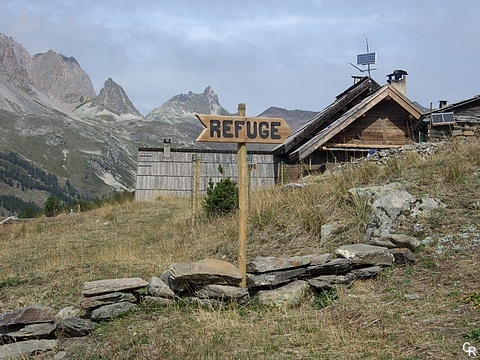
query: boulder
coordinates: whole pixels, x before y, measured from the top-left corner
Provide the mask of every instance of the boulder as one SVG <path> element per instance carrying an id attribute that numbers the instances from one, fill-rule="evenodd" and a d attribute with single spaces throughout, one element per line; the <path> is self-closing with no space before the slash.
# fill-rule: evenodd
<path id="1" fill-rule="evenodd" d="M 402 212 L 406 211 L 410 212 L 410 205 L 415 202 L 416 198 L 405 190 L 391 192 L 387 195 L 378 198 L 373 202 L 369 216 L 367 228 L 372 229 L 368 234 L 370 235 L 377 236 L 391 233 L 392 226 Z"/>
<path id="2" fill-rule="evenodd" d="M 94 281 L 84 283 L 84 288 L 82 294 L 87 297 L 111 293 L 121 291 L 125 292 L 129 292 L 144 288 L 149 284 L 140 278 L 121 278 L 119 279 L 110 279 Z"/>
<path id="3" fill-rule="evenodd" d="M 371 265 L 388 266 L 392 265 L 395 257 L 391 254 L 387 248 L 366 244 L 352 244 L 350 245 L 345 245 L 340 247 L 336 250 L 336 254 L 341 257 L 351 260 L 353 263 Z"/>
<path id="4" fill-rule="evenodd" d="M 22 358 L 22 359 L 28 356 L 36 355 L 43 352 L 50 351 L 54 350 L 58 345 L 58 340 L 28 340 L 21 342 L 0 346 L 0 360 L 5 360 L 9 359 Z"/>
<path id="5" fill-rule="evenodd" d="M 193 290 L 202 286 L 214 284 L 238 286 L 242 279 L 242 274 L 238 268 L 232 264 L 223 260 L 211 259 L 207 259 L 201 261 L 189 263 L 180 263 L 172 265 L 167 271 L 162 274 L 160 278 L 174 291 L 183 292 L 187 290 Z"/>
<path id="6" fill-rule="evenodd" d="M 160 297 L 169 299 L 173 299 L 175 298 L 175 294 L 168 286 L 164 281 L 157 277 L 151 277 L 149 281 L 149 283 L 147 289 L 149 295 L 155 297 Z"/>
<path id="7" fill-rule="evenodd" d="M 263 290 L 258 292 L 255 297 L 260 304 L 278 306 L 298 306 L 309 291 L 310 287 L 307 281 L 298 280 L 287 284 L 281 287 L 271 290 Z"/>

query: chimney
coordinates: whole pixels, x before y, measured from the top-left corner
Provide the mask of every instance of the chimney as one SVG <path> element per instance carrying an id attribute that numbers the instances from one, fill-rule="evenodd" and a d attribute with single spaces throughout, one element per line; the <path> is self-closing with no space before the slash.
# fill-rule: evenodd
<path id="1" fill-rule="evenodd" d="M 164 139 L 164 158 L 170 158 L 171 154 L 171 139 Z"/>
<path id="2" fill-rule="evenodd" d="M 439 106 L 437 107 L 442 108 L 443 108 L 447 106 L 447 100 L 439 100 Z"/>
<path id="3" fill-rule="evenodd" d="M 388 79 L 387 82 L 388 83 L 401 93 L 406 96 L 406 75 L 408 75 L 407 71 L 401 70 L 396 70 L 391 74 L 387 75 Z"/>
<path id="4" fill-rule="evenodd" d="M 364 76 L 352 76 L 354 83 L 355 84 L 359 83 L 358 82 L 364 78 Z"/>

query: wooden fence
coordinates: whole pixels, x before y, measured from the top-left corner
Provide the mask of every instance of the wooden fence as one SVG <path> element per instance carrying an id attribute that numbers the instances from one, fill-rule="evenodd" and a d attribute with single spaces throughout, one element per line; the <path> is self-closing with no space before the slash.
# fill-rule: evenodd
<path id="1" fill-rule="evenodd" d="M 161 195 L 184 196 L 193 196 L 194 192 L 201 195 L 206 193 L 210 179 L 215 183 L 228 176 L 233 180 L 237 181 L 238 168 L 236 151 L 224 150 L 202 150 L 180 149 L 146 148 L 140 148 L 138 155 L 135 200 L 139 201 L 152 200 Z M 274 186 L 277 178 L 278 167 L 271 152 L 265 151 L 252 151 L 247 153 L 247 159 L 249 172 L 248 181 L 250 189 Z"/>

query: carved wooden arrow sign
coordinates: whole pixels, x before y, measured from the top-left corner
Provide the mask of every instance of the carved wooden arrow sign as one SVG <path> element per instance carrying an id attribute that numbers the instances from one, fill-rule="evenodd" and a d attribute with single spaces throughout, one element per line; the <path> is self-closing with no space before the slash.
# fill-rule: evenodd
<path id="1" fill-rule="evenodd" d="M 268 143 L 272 144 L 283 143 L 291 132 L 290 128 L 283 118 L 250 117 L 236 116 L 204 115 L 198 114 L 196 116 L 205 127 L 198 137 L 196 141 L 201 142 L 250 143 Z"/>

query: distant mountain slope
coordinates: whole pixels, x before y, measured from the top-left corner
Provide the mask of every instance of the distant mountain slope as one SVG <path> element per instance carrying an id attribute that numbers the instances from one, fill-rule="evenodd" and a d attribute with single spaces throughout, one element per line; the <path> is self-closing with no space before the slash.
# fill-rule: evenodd
<path id="1" fill-rule="evenodd" d="M 314 111 L 298 110 L 288 110 L 283 108 L 275 107 L 270 107 L 260 114 L 259 117 L 279 117 L 284 119 L 293 131 L 297 129 L 306 123 L 316 115 L 319 113 Z"/>

